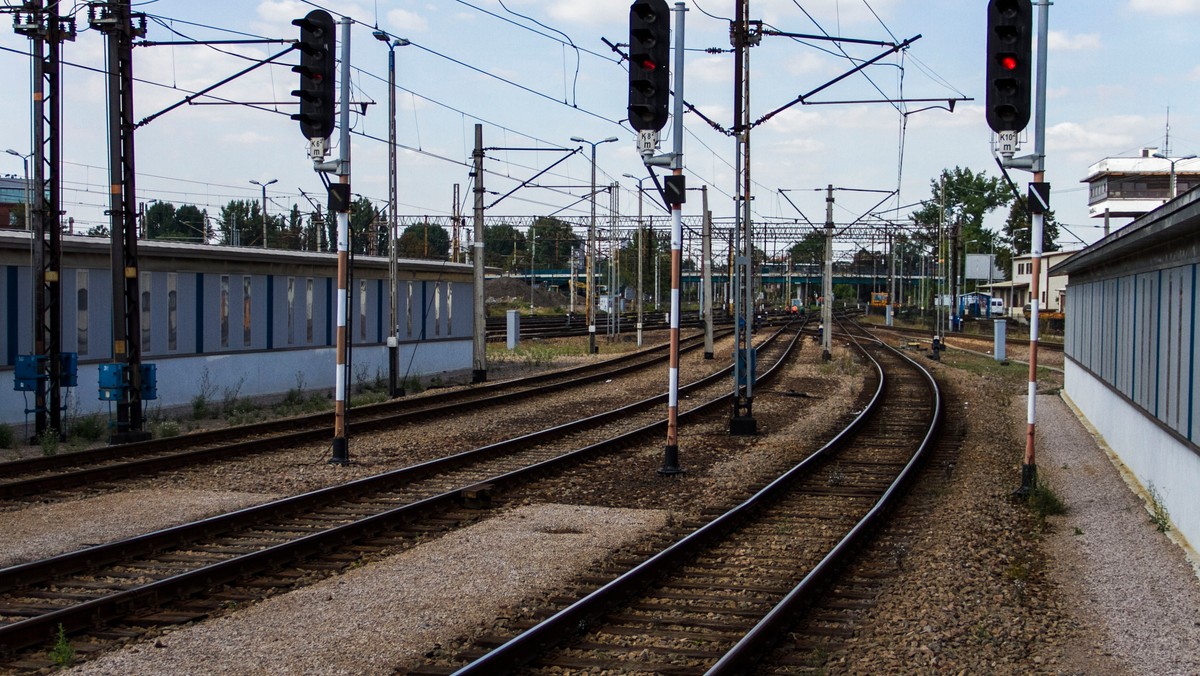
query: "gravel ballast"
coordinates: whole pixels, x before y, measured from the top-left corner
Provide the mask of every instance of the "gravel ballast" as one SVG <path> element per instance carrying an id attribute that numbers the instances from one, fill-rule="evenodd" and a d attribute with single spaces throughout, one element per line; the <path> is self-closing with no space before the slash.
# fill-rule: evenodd
<path id="1" fill-rule="evenodd" d="M 262 602 L 235 614 L 168 632 L 152 643 L 139 643 L 71 670 L 71 674 L 154 675 L 169 673 L 254 674 L 389 674 L 401 662 L 412 661 L 439 641 L 445 641 L 507 612 L 506 607 L 520 602 L 531 589 L 562 585 L 609 552 L 666 525 L 667 512 L 549 504 L 523 507 L 421 545 L 404 553 Z"/>

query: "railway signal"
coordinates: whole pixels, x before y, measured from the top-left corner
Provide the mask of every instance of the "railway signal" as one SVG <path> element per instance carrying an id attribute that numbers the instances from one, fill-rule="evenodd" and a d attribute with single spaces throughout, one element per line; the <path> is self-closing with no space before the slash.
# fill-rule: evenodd
<path id="1" fill-rule="evenodd" d="M 1022 131 L 1029 122 L 1031 110 L 1032 10 L 1031 0 L 989 0 L 987 13 L 986 119 L 990 128 L 997 133 Z"/>
<path id="2" fill-rule="evenodd" d="M 335 126 L 335 116 L 336 48 L 335 25 L 332 16 L 324 10 L 313 10 L 301 19 L 296 19 L 292 23 L 300 28 L 300 38 L 296 46 L 301 52 L 300 64 L 291 69 L 300 74 L 300 89 L 292 91 L 292 95 L 300 97 L 300 113 L 290 117 L 299 121 L 302 133 L 308 139 L 324 139 L 330 137 Z"/>
<path id="3" fill-rule="evenodd" d="M 670 25 L 669 10 L 666 0 L 635 0 L 630 8 L 628 118 L 633 129 L 640 131 L 660 131 L 667 123 L 670 91 Z"/>

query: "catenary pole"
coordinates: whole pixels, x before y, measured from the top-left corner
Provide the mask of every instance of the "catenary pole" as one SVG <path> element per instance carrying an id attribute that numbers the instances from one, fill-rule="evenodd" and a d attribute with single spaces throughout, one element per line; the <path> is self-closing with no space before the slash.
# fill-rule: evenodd
<path id="1" fill-rule="evenodd" d="M 705 340 L 704 359 L 709 360 L 714 359 L 713 310 L 712 296 L 713 292 L 712 269 L 712 214 L 708 207 L 708 199 L 707 184 L 702 189 L 702 212 L 703 216 L 702 225 L 702 312 L 705 324 Z"/>
<path id="2" fill-rule="evenodd" d="M 825 246 L 823 284 L 822 317 L 821 323 L 822 357 L 824 361 L 831 361 L 832 307 L 833 298 L 832 285 L 833 251 L 834 224 L 833 215 L 834 198 L 833 193 L 833 187 L 830 183 L 827 188 L 827 203 L 825 229 Z"/>
<path id="3" fill-rule="evenodd" d="M 483 131 L 482 124 L 476 124 L 474 129 L 475 133 L 475 148 L 473 153 L 474 189 L 474 202 L 473 287 L 474 332 L 473 337 L 473 366 L 472 383 L 481 383 L 486 381 L 486 316 L 484 300 L 484 254 L 484 196 L 483 163 L 485 155 L 483 145 Z"/>

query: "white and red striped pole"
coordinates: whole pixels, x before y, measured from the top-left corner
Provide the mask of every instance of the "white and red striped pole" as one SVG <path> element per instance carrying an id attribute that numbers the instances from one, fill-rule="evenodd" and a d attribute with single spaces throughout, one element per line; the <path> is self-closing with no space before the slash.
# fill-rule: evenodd
<path id="1" fill-rule="evenodd" d="M 350 97 L 349 77 L 350 49 L 350 19 L 344 17 L 338 21 L 342 27 L 340 86 L 340 130 L 338 174 L 339 181 L 337 186 L 330 186 L 331 206 L 336 206 L 337 216 L 337 277 L 336 320 L 335 421 L 330 464 L 344 465 L 349 463 L 346 411 L 348 318 L 350 169 L 349 103 Z"/>
<path id="2" fill-rule="evenodd" d="M 664 465 L 658 470 L 660 474 L 673 475 L 685 471 L 680 467 L 678 449 L 678 404 L 680 319 L 681 315 L 680 296 L 682 261 L 682 205 L 685 195 L 685 180 L 683 174 L 683 122 L 684 18 L 686 10 L 683 2 L 677 2 L 674 7 L 675 19 L 674 91 L 672 175 L 668 181 L 665 192 L 671 207 L 672 222 L 671 243 L 671 290 L 667 443 L 664 452 Z"/>

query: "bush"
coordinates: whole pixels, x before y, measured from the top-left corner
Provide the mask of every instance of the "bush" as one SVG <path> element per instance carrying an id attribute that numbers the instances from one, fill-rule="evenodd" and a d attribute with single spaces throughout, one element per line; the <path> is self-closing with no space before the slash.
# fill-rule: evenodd
<path id="1" fill-rule="evenodd" d="M 12 448 L 15 441 L 15 434 L 10 425 L 0 423 L 0 448 Z"/>
<path id="2" fill-rule="evenodd" d="M 88 442 L 95 442 L 100 440 L 104 437 L 108 430 L 108 423 L 101 416 L 95 414 L 84 416 L 76 419 L 69 429 L 69 436 L 78 438 Z"/>

